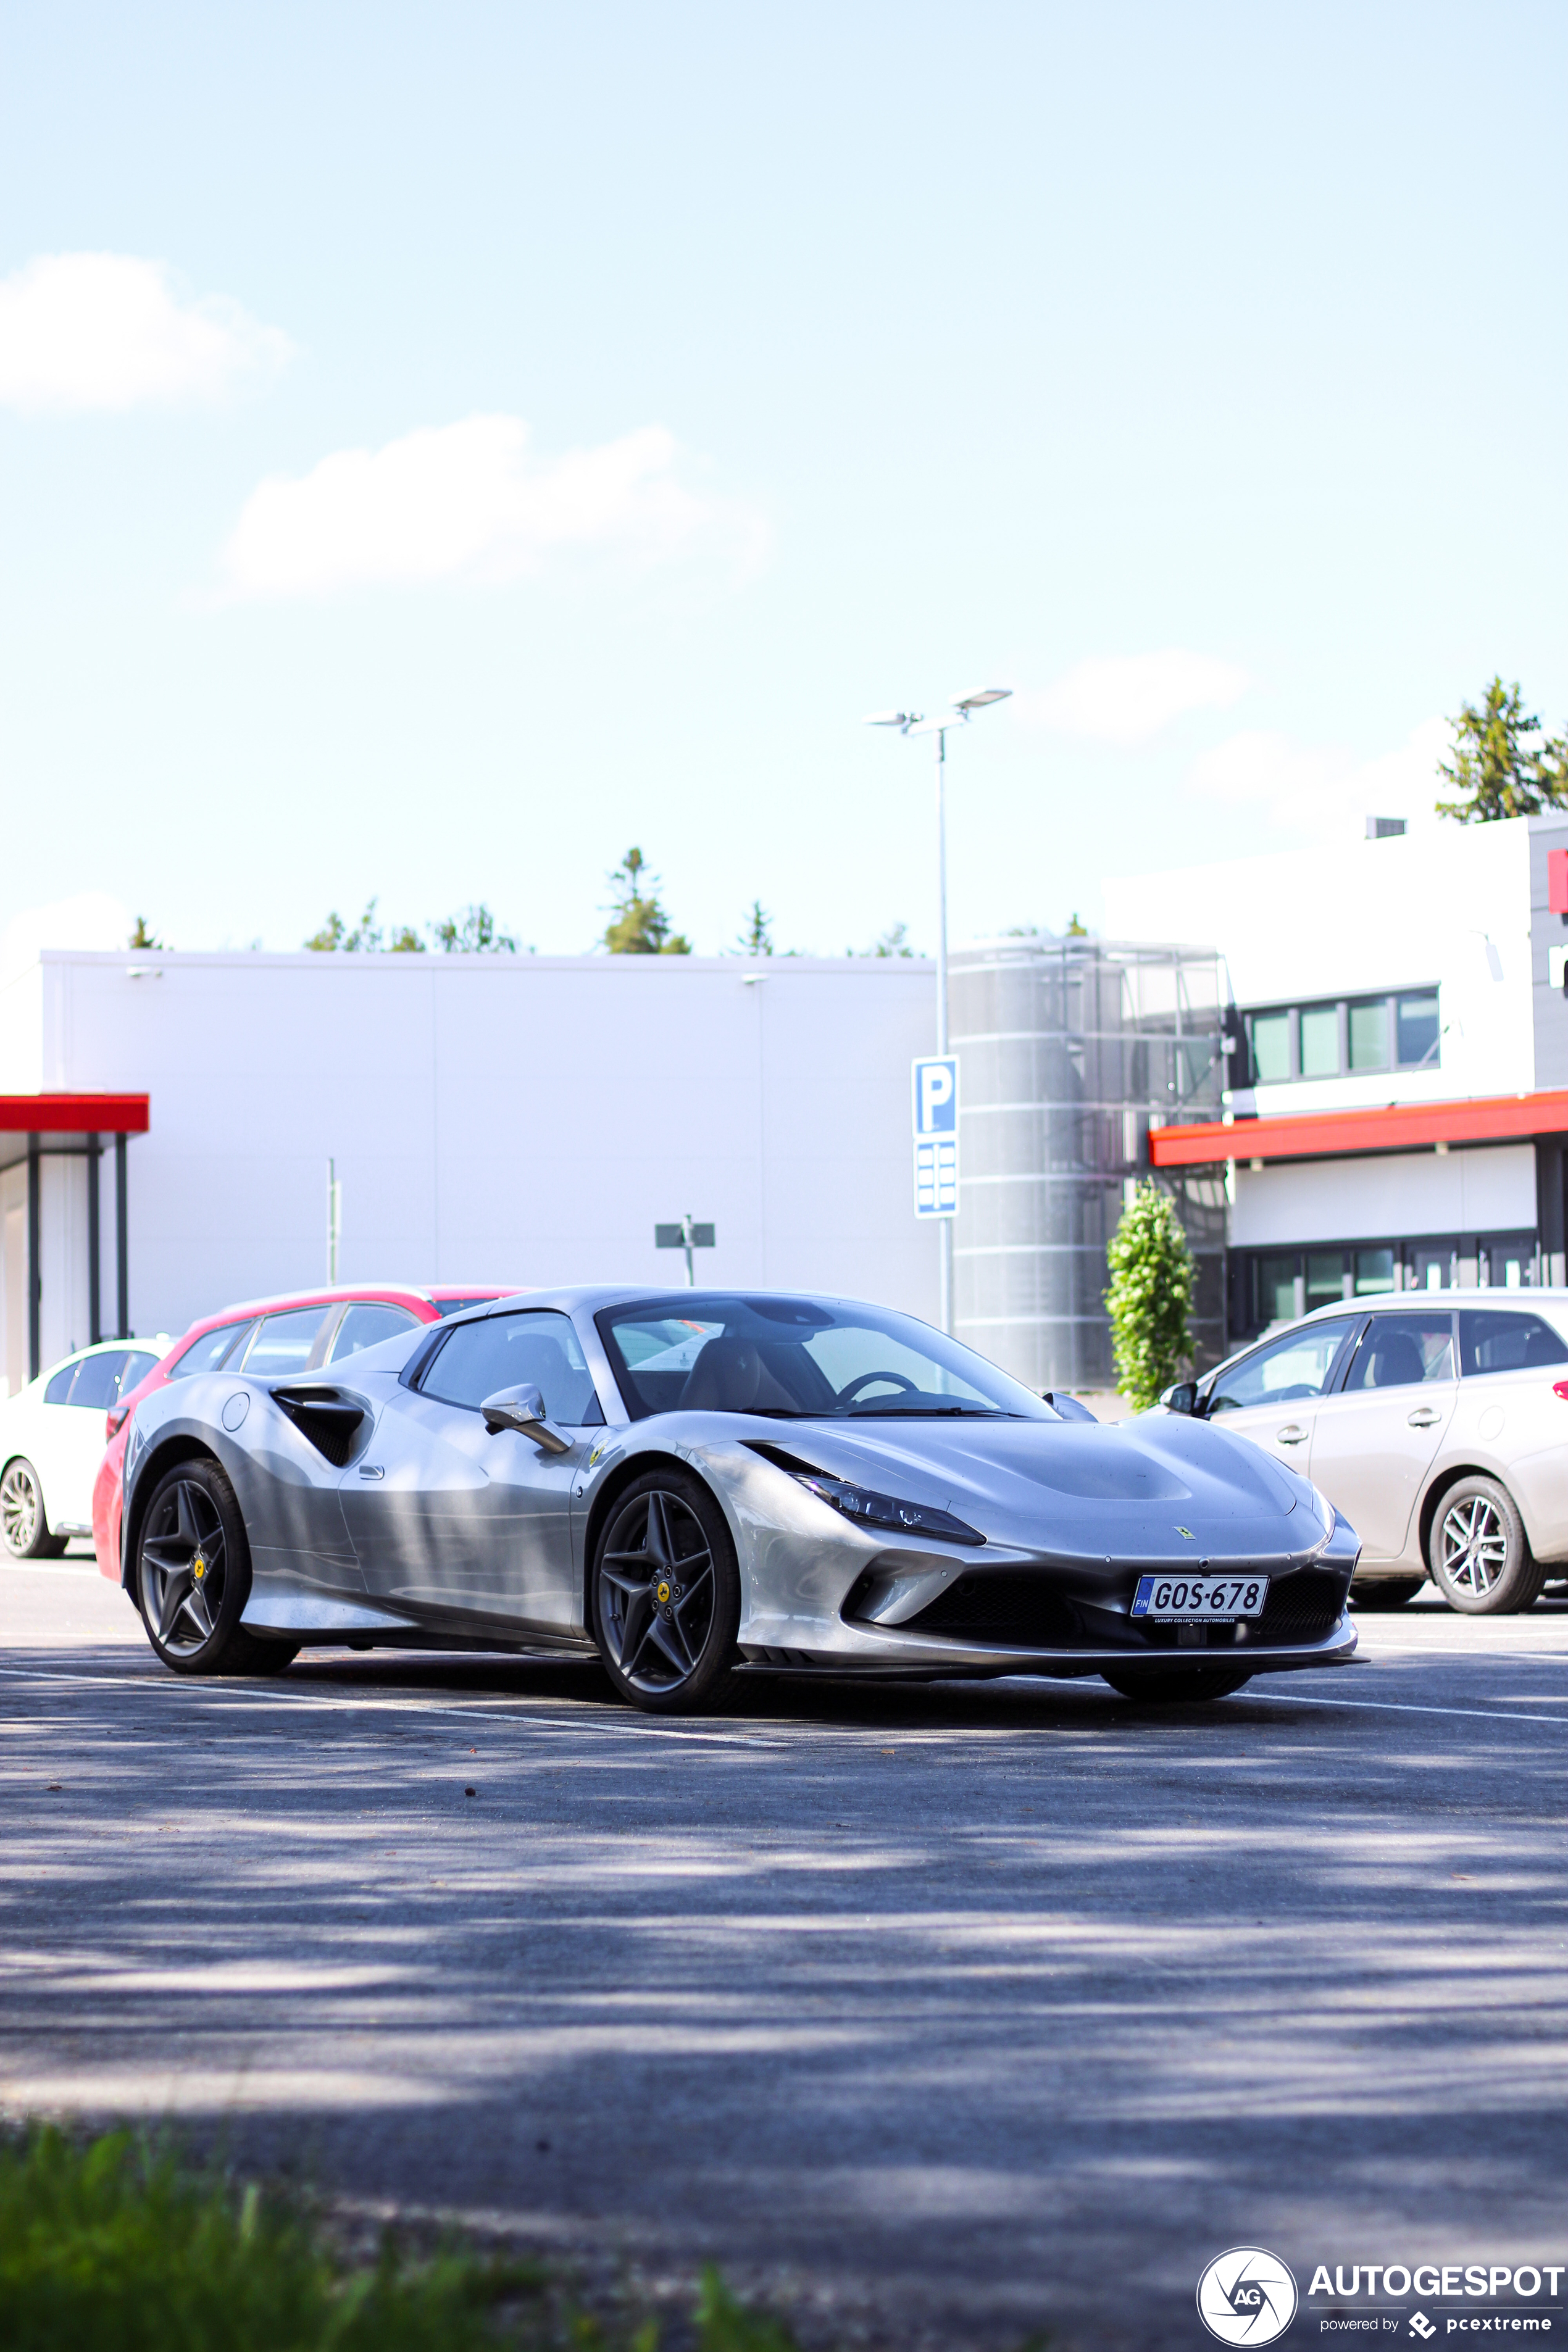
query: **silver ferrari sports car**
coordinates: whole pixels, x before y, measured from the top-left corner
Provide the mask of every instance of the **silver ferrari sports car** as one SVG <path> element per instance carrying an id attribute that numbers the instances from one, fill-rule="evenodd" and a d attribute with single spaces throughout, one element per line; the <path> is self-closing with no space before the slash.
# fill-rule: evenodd
<path id="1" fill-rule="evenodd" d="M 160 1389 L 138 1407 L 126 1458 L 121 1573 L 160 1659 L 180 1673 L 271 1673 L 309 1644 L 595 1653 L 627 1701 L 660 1712 L 713 1706 L 737 1674 L 787 1671 L 907 1677 L 1100 1675 L 1121 1693 L 1148 1699 L 1209 1699 L 1237 1690 L 1253 1674 L 1343 1663 L 1356 1642 L 1344 1611 L 1359 1539 L 1310 1484 L 1222 1427 L 1167 1415 L 1102 1426 L 1067 1399 L 1053 1403 L 912 1317 L 847 1300 L 796 1295 L 595 1289 L 510 1295 L 366 1350 L 341 1367 L 270 1379 L 213 1369 Z"/>

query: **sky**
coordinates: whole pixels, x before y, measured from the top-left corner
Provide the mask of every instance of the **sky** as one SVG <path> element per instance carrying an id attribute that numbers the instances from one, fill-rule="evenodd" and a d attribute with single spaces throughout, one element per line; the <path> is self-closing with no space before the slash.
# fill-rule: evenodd
<path id="1" fill-rule="evenodd" d="M 1554 5 L 1 5 L 0 23 L 0 921 L 14 936 L 110 945 L 132 910 L 176 947 L 296 949 L 331 909 L 423 926 L 478 899 L 542 954 L 587 951 L 606 922 L 609 872 L 635 842 L 699 952 L 730 950 L 760 897 L 782 950 L 860 950 L 896 921 L 929 949 L 936 906 L 931 742 L 862 725 L 889 706 L 931 713 L 981 685 L 1015 689 L 949 744 L 952 936 L 1098 919 L 1102 878 L 1360 835 L 1368 812 L 1429 823 L 1448 718 L 1500 669 L 1554 730 L 1568 725 L 1564 12 Z"/>

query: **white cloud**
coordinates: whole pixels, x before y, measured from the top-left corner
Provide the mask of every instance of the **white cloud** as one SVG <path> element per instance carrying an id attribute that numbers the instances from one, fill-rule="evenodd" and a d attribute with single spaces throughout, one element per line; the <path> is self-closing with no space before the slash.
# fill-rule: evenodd
<path id="1" fill-rule="evenodd" d="M 760 556 L 765 537 L 759 517 L 689 491 L 677 476 L 677 445 L 664 427 L 646 426 L 604 445 L 541 461 L 529 449 L 529 428 L 521 418 L 494 414 L 412 433 L 375 451 L 354 449 L 332 453 L 301 478 L 269 477 L 247 499 L 224 553 L 224 568 L 229 593 L 241 597 L 310 596 L 357 586 L 470 583 L 494 585 L 534 572 L 549 559 L 572 552 L 609 553 L 639 566 L 661 562 L 702 547 L 719 550 L 744 566 Z"/>
<path id="2" fill-rule="evenodd" d="M 1180 717 L 1194 710 L 1228 707 L 1238 699 L 1250 683 L 1246 672 L 1236 665 L 1210 656 L 1175 647 L 1137 656 L 1093 657 L 1081 662 L 1045 688 L 1020 698 L 1026 718 L 1059 731 L 1127 748 L 1149 740 Z"/>
<path id="3" fill-rule="evenodd" d="M 219 399 L 251 380 L 269 376 L 288 359 L 293 347 L 280 331 L 262 326 L 226 297 L 194 299 L 183 294 L 163 264 L 105 252 L 39 257 L 0 282 L 0 404 L 27 412 L 122 411 L 143 404 L 165 405 Z"/>
<path id="4" fill-rule="evenodd" d="M 1204 796 L 1235 805 L 1262 806 L 1281 828 L 1316 835 L 1362 830 L 1365 815 L 1405 816 L 1414 826 L 1431 821 L 1438 790 L 1437 763 L 1448 751 L 1449 730 L 1443 718 L 1422 720 L 1396 751 L 1363 761 L 1342 749 L 1304 746 L 1281 734 L 1258 731 L 1239 734 L 1199 755 L 1189 771 L 1188 783 Z"/>

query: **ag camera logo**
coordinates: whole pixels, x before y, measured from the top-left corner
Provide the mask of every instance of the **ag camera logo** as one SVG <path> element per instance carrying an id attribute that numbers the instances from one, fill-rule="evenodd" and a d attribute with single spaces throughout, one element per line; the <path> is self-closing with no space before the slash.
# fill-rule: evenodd
<path id="1" fill-rule="evenodd" d="M 1276 2254 L 1259 2248 L 1234 2248 L 1215 2258 L 1204 2271 L 1197 2287 L 1197 2308 L 1207 2332 L 1227 2346 L 1264 2346 L 1274 2342 L 1290 2324 L 1297 2310 L 1298 2292 L 1292 2273 Z"/>

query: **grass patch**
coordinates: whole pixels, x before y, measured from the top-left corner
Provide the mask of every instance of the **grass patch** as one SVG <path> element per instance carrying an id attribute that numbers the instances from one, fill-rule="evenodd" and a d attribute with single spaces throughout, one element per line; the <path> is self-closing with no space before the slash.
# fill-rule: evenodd
<path id="1" fill-rule="evenodd" d="M 388 2231 L 374 2263 L 354 2262 L 337 2250 L 325 2216 L 306 2200 L 187 2166 L 171 2143 L 120 2131 L 81 2144 L 49 2126 L 0 2147 L 0 2341 L 8 2352 L 658 2352 L 658 2322 L 642 2316 L 616 2330 L 572 2305 L 542 2265 L 486 2256 L 455 2240 L 429 2252 L 411 2252 Z M 744 2306 L 712 2271 L 705 2272 L 691 2322 L 698 2352 L 795 2352 L 794 2339 L 780 2321 Z"/>

